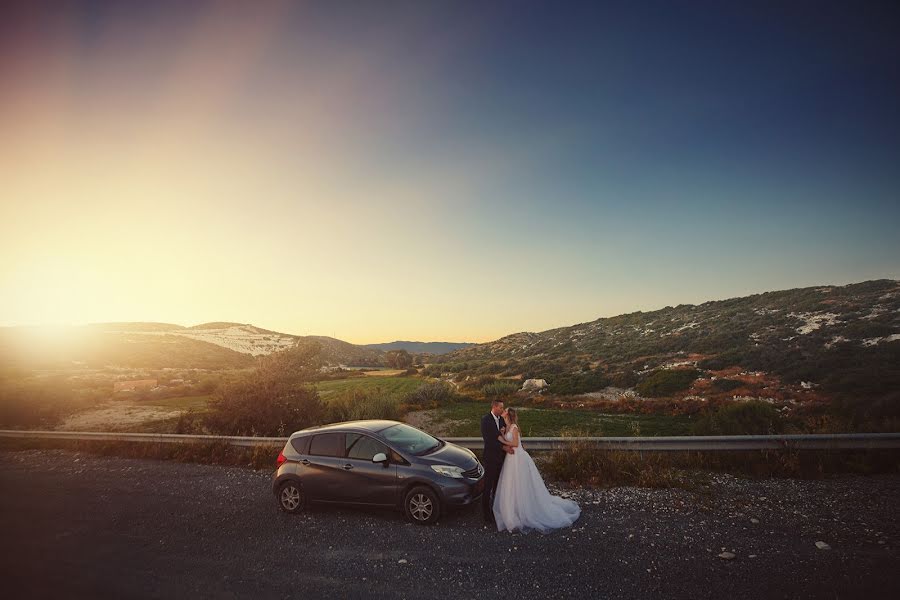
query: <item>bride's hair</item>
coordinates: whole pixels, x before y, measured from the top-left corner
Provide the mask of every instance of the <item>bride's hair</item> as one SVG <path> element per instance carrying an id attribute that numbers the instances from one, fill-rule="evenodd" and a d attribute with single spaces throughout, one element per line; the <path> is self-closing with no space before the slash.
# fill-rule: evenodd
<path id="1" fill-rule="evenodd" d="M 513 408 L 508 408 L 507 411 L 508 419 L 511 424 L 517 424 L 518 419 L 517 418 L 517 414 L 515 409 Z"/>

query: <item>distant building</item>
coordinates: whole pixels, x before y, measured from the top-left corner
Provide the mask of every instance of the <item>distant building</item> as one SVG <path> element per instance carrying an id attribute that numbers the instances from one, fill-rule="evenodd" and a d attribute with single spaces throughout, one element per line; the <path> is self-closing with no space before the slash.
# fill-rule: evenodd
<path id="1" fill-rule="evenodd" d="M 114 392 L 127 391 L 139 391 L 150 390 L 157 387 L 157 379 L 146 379 L 144 380 L 136 380 L 117 382 L 114 383 Z"/>

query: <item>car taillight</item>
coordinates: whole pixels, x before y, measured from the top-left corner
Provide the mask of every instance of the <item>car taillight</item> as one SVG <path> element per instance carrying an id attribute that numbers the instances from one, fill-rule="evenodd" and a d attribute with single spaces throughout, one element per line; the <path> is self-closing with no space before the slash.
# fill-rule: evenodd
<path id="1" fill-rule="evenodd" d="M 277 458 L 277 465 L 275 466 L 280 467 L 287 460 L 285 456 L 281 450 Z"/>

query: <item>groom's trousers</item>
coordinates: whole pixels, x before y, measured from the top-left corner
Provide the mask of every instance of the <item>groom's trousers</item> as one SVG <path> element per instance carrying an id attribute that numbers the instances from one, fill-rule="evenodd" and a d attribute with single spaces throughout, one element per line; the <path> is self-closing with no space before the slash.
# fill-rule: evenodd
<path id="1" fill-rule="evenodd" d="M 502 454 L 499 459 L 485 460 L 484 464 L 485 470 L 485 484 L 482 496 L 482 506 L 483 518 L 487 521 L 493 522 L 494 518 L 492 509 L 500 474 L 506 454 Z"/>

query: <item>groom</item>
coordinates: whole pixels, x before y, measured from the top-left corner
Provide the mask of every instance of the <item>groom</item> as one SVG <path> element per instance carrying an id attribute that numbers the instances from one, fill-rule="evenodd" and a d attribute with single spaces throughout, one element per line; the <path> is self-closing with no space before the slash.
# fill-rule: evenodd
<path id="1" fill-rule="evenodd" d="M 491 525 L 495 524 L 492 508 L 501 470 L 507 453 L 512 453 L 513 449 L 505 446 L 499 442 L 498 437 L 505 430 L 506 424 L 504 419 L 500 416 L 504 408 L 503 401 L 493 399 L 490 412 L 482 417 L 481 424 L 481 432 L 484 444 L 483 460 L 485 471 L 485 485 L 482 495 L 482 507 L 484 522 Z"/>

